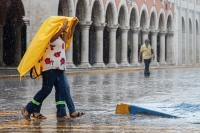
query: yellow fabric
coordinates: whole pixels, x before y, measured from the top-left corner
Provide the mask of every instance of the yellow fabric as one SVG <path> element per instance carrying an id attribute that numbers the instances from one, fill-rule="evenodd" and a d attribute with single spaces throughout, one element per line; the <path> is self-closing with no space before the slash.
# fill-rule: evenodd
<path id="1" fill-rule="evenodd" d="M 17 69 L 19 71 L 20 75 L 20 81 L 22 76 L 29 72 L 32 67 L 35 66 L 37 73 L 40 74 L 40 64 L 39 60 L 43 54 L 51 38 L 60 30 L 63 25 L 64 21 L 68 21 L 67 36 L 68 39 L 67 40 L 65 49 L 67 50 L 70 46 L 73 36 L 72 37 L 73 33 L 71 31 L 73 25 L 78 22 L 78 19 L 75 17 L 56 16 L 51 16 L 46 20 L 44 22 L 39 29 L 32 40 L 25 53 Z M 36 76 L 34 72 L 33 70 L 33 75 Z M 40 77 L 36 78 L 39 79 Z"/>
<path id="2" fill-rule="evenodd" d="M 140 52 L 142 52 L 142 55 L 143 59 L 150 59 L 151 57 L 151 52 L 152 48 L 150 44 L 146 47 L 146 46 L 144 43 L 141 47 Z"/>

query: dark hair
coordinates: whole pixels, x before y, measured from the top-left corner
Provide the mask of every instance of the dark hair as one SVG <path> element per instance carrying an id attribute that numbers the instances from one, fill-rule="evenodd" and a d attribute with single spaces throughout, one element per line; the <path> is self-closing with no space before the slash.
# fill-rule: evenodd
<path id="1" fill-rule="evenodd" d="M 149 39 L 145 39 L 145 43 L 150 42 L 150 40 Z"/>

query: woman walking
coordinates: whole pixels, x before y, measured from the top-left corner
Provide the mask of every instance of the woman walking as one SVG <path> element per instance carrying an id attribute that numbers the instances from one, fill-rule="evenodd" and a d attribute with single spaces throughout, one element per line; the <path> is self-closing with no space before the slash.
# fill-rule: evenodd
<path id="1" fill-rule="evenodd" d="M 38 91 L 31 101 L 27 104 L 25 108 L 23 108 L 21 112 L 25 119 L 29 121 L 31 120 L 30 115 L 33 114 L 33 117 L 40 119 L 46 119 L 46 117 L 41 114 L 40 113 L 41 107 L 44 100 L 51 92 L 54 85 L 56 91 L 55 98 L 56 102 L 57 112 L 56 114 L 58 118 L 66 120 L 70 120 L 71 118 L 67 116 L 65 104 L 67 103 L 68 108 L 70 113 L 70 116 L 74 118 L 77 117 L 84 115 L 85 113 L 80 112 L 76 112 L 75 109 L 73 101 L 71 97 L 69 84 L 68 83 L 65 71 L 66 67 L 65 45 L 65 41 L 66 42 L 68 38 L 67 33 L 68 23 L 66 20 L 63 25 L 61 29 L 52 37 L 41 59 L 40 59 L 42 75 L 42 86 L 41 90 Z M 76 25 L 78 23 L 74 23 L 72 27 L 71 33 L 73 33 Z"/>

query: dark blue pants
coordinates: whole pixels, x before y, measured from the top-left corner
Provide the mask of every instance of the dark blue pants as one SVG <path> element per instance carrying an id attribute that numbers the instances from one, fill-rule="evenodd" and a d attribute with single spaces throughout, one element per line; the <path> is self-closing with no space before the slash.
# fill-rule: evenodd
<path id="1" fill-rule="evenodd" d="M 75 108 L 71 95 L 70 91 L 70 87 L 68 83 L 67 77 L 65 71 L 62 75 L 64 80 L 65 81 L 61 83 L 61 86 L 65 87 L 64 88 L 65 101 L 66 103 L 70 114 L 74 112 L 75 112 Z"/>
<path id="2" fill-rule="evenodd" d="M 150 76 L 149 66 L 151 61 L 151 57 L 150 59 L 144 59 L 145 68 L 144 71 L 144 75 L 146 76 Z"/>
<path id="3" fill-rule="evenodd" d="M 42 81 L 42 86 L 41 90 L 38 91 L 32 100 L 27 104 L 26 109 L 30 114 L 36 112 L 40 112 L 42 104 L 45 98 L 51 93 L 53 87 L 54 85 L 56 90 L 55 99 L 56 99 L 57 115 L 58 117 L 65 116 L 66 114 L 66 108 L 65 106 L 67 98 L 66 97 L 70 95 L 70 94 L 66 94 L 67 92 L 70 93 L 69 90 L 69 85 L 68 85 L 65 72 L 61 70 L 56 70 L 53 69 L 49 70 L 42 72 L 42 77 L 43 83 Z M 74 107 L 73 102 L 71 99 L 70 102 L 72 101 L 71 106 Z M 70 96 L 70 98 L 68 97 L 70 100 L 71 96 Z M 75 110 L 74 108 L 73 110 Z"/>

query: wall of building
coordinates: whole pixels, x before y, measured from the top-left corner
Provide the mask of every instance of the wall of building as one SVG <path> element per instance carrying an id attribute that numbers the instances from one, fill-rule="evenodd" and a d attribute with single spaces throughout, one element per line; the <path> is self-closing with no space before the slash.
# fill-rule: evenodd
<path id="1" fill-rule="evenodd" d="M 200 20 L 200 6 L 197 0 L 192 0 L 194 1 L 188 0 L 189 1 L 183 0 L 178 0 L 176 3 L 175 14 L 175 18 L 176 22 L 174 23 L 176 28 L 175 39 L 176 59 L 176 65 L 199 65 L 199 57 L 200 57 L 199 53 L 200 45 L 198 40 L 199 34 L 199 25 L 198 27 Z"/>
<path id="2" fill-rule="evenodd" d="M 100 30 L 97 34 L 101 34 L 103 32 L 101 30 L 114 30 L 113 34 L 119 34 L 119 37 L 115 39 L 109 41 L 114 41 L 115 45 L 119 46 L 116 53 L 119 54 L 116 60 L 119 64 L 123 62 L 127 65 L 127 59 L 126 54 L 127 44 L 132 45 L 132 53 L 131 58 L 133 63 L 140 64 L 137 60 L 138 52 L 138 47 L 143 43 L 146 38 L 153 39 L 152 45 L 157 51 L 158 40 L 160 40 L 159 45 L 161 47 L 160 51 L 161 55 L 160 55 L 162 63 L 157 63 L 158 59 L 154 63 L 158 65 L 174 64 L 175 60 L 174 58 L 175 52 L 173 36 L 174 34 L 174 5 L 172 0 L 105 0 L 41 0 L 28 1 L 26 0 L 17 0 L 22 1 L 23 5 L 24 13 L 23 19 L 26 26 L 26 40 L 27 48 L 38 29 L 41 25 L 48 17 L 60 14 L 66 16 L 74 16 L 78 17 L 80 26 L 78 32 L 78 34 L 84 31 L 83 27 L 87 27 L 89 31 L 86 31 L 87 34 L 89 32 L 88 36 L 84 36 L 84 38 L 87 38 L 84 43 L 88 43 L 83 45 L 88 45 L 90 44 L 89 40 L 90 32 L 95 32 L 91 30 L 91 26 L 96 27 L 94 28 Z M 72 53 L 72 47 L 68 52 L 69 57 L 71 58 L 73 51 Z M 99 40 L 95 40 L 96 42 L 90 45 L 95 45 L 94 47 L 99 46 L 95 43 L 99 42 Z M 95 51 L 101 55 L 103 55 L 102 51 Z M 82 45 L 82 39 L 76 42 L 78 42 Z M 87 49 L 90 49 L 90 46 L 88 46 Z M 88 56 L 86 51 L 87 54 L 81 56 Z M 86 62 L 89 59 L 85 58 Z M 103 46 L 102 42 L 99 43 Z M 97 58 L 95 54 L 94 58 Z M 11 2 L 13 0 L 8 0 Z"/>

